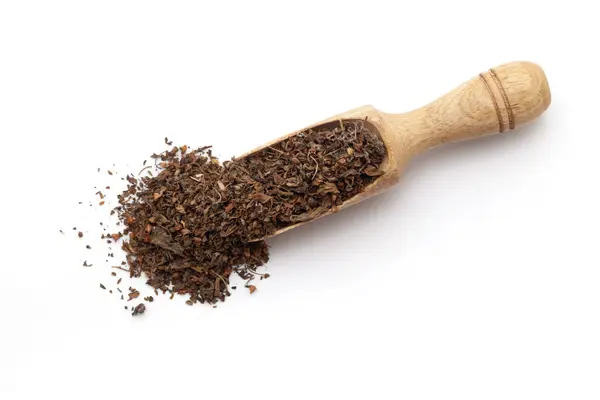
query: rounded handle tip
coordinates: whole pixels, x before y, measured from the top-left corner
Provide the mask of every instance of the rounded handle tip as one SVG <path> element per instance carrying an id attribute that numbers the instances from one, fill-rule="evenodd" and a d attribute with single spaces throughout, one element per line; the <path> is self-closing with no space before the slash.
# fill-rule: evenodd
<path id="1" fill-rule="evenodd" d="M 542 68 L 538 65 L 531 62 L 521 61 L 500 65 L 480 75 L 493 98 L 499 122 L 499 127 L 501 132 L 529 122 L 540 116 L 549 106 L 551 102 L 551 94 L 547 78 Z"/>
<path id="2" fill-rule="evenodd" d="M 539 95 L 542 100 L 542 105 L 544 110 L 548 108 L 551 102 L 551 94 L 548 81 L 545 73 L 543 69 L 537 64 L 530 62 L 521 62 L 520 65 L 530 77 L 531 90 L 536 91 Z"/>

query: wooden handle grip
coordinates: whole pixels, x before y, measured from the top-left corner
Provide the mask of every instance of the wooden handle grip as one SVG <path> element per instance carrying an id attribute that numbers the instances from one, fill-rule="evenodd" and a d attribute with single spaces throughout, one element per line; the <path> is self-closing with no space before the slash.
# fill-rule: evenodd
<path id="1" fill-rule="evenodd" d="M 416 153 L 446 142 L 473 138 L 495 133 L 508 132 L 540 116 L 550 106 L 551 98 L 549 86 L 544 72 L 538 65 L 528 62 L 514 62 L 498 66 L 478 75 L 425 107 L 409 113 L 392 117 L 391 122 L 398 134 L 405 136 L 403 142 L 408 143 Z"/>

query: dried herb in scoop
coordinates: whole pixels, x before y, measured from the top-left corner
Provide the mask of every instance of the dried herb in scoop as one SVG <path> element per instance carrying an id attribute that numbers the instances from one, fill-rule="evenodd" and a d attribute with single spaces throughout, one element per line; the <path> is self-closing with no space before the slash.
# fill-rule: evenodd
<path id="1" fill-rule="evenodd" d="M 147 276 L 147 284 L 161 291 L 189 296 L 188 304 L 199 302 L 212 304 L 229 296 L 230 277 L 235 273 L 249 281 L 257 274 L 255 269 L 269 261 L 268 245 L 261 239 L 284 227 L 312 220 L 359 193 L 381 175 L 380 166 L 385 156 L 385 148 L 377 133 L 370 129 L 361 120 L 345 120 L 306 130 L 243 158 L 220 163 L 207 146 L 192 151 L 183 145 L 153 156 L 159 172 L 139 178 L 127 174 L 128 188 L 118 196 L 120 205 L 115 210 L 125 230 L 114 238 L 115 242 L 124 235 L 122 246 L 126 253 L 131 277 Z M 138 297 L 133 291 L 128 297 Z M 257 289 L 251 284 L 250 293 Z"/>

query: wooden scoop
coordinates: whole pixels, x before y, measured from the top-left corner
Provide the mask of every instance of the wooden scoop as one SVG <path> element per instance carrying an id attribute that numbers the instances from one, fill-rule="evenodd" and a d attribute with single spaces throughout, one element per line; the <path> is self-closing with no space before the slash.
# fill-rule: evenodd
<path id="1" fill-rule="evenodd" d="M 337 115 L 298 131 L 288 134 L 240 156 L 247 156 L 307 129 L 357 119 L 364 121 L 366 127 L 378 132 L 387 149 L 387 156 L 380 168 L 384 173 L 359 194 L 347 200 L 340 206 L 323 214 L 319 218 L 348 207 L 373 196 L 381 193 L 398 182 L 406 163 L 414 156 L 440 144 L 510 131 L 537 118 L 547 109 L 551 101 L 550 89 L 544 72 L 538 65 L 528 62 L 515 62 L 501 65 L 482 73 L 426 106 L 404 114 L 390 114 L 379 111 L 371 106 L 365 106 Z M 306 223 L 304 222 L 282 228 L 270 236 L 277 235 Z"/>

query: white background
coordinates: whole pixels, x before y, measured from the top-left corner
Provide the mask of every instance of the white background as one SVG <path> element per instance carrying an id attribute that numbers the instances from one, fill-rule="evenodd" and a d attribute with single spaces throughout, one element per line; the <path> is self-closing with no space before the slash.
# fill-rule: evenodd
<path id="1" fill-rule="evenodd" d="M 187 398 L 293 399 L 322 398 L 485 399 L 598 399 L 600 395 L 600 237 L 598 85 L 597 14 L 588 1 L 551 2 L 545 1 L 279 1 L 4 1 L 0 2 L 0 138 L 3 168 L 1 179 L 0 398 L 122 399 Z M 98 288 L 101 282 L 114 289 L 105 247 L 96 239 L 108 208 L 87 205 L 98 188 L 119 181 L 105 172 L 109 167 L 122 174 L 137 171 L 144 157 L 163 148 L 163 137 L 194 146 L 213 144 L 219 157 L 228 158 L 274 138 L 343 111 L 369 103 L 388 113 L 418 108 L 489 67 L 515 60 L 539 62 L 549 78 L 553 103 L 541 119 L 516 133 L 442 147 L 415 159 L 399 186 L 378 198 L 270 241 L 269 280 L 261 281 L 253 296 L 242 288 L 217 309 L 185 306 L 185 298 L 158 298 L 141 318 L 132 318 L 117 298 Z M 150 295 L 142 280 L 129 283 Z M 95 263 L 92 268 L 81 268 L 83 260 Z M 86 233 L 77 240 L 73 227 Z"/>

